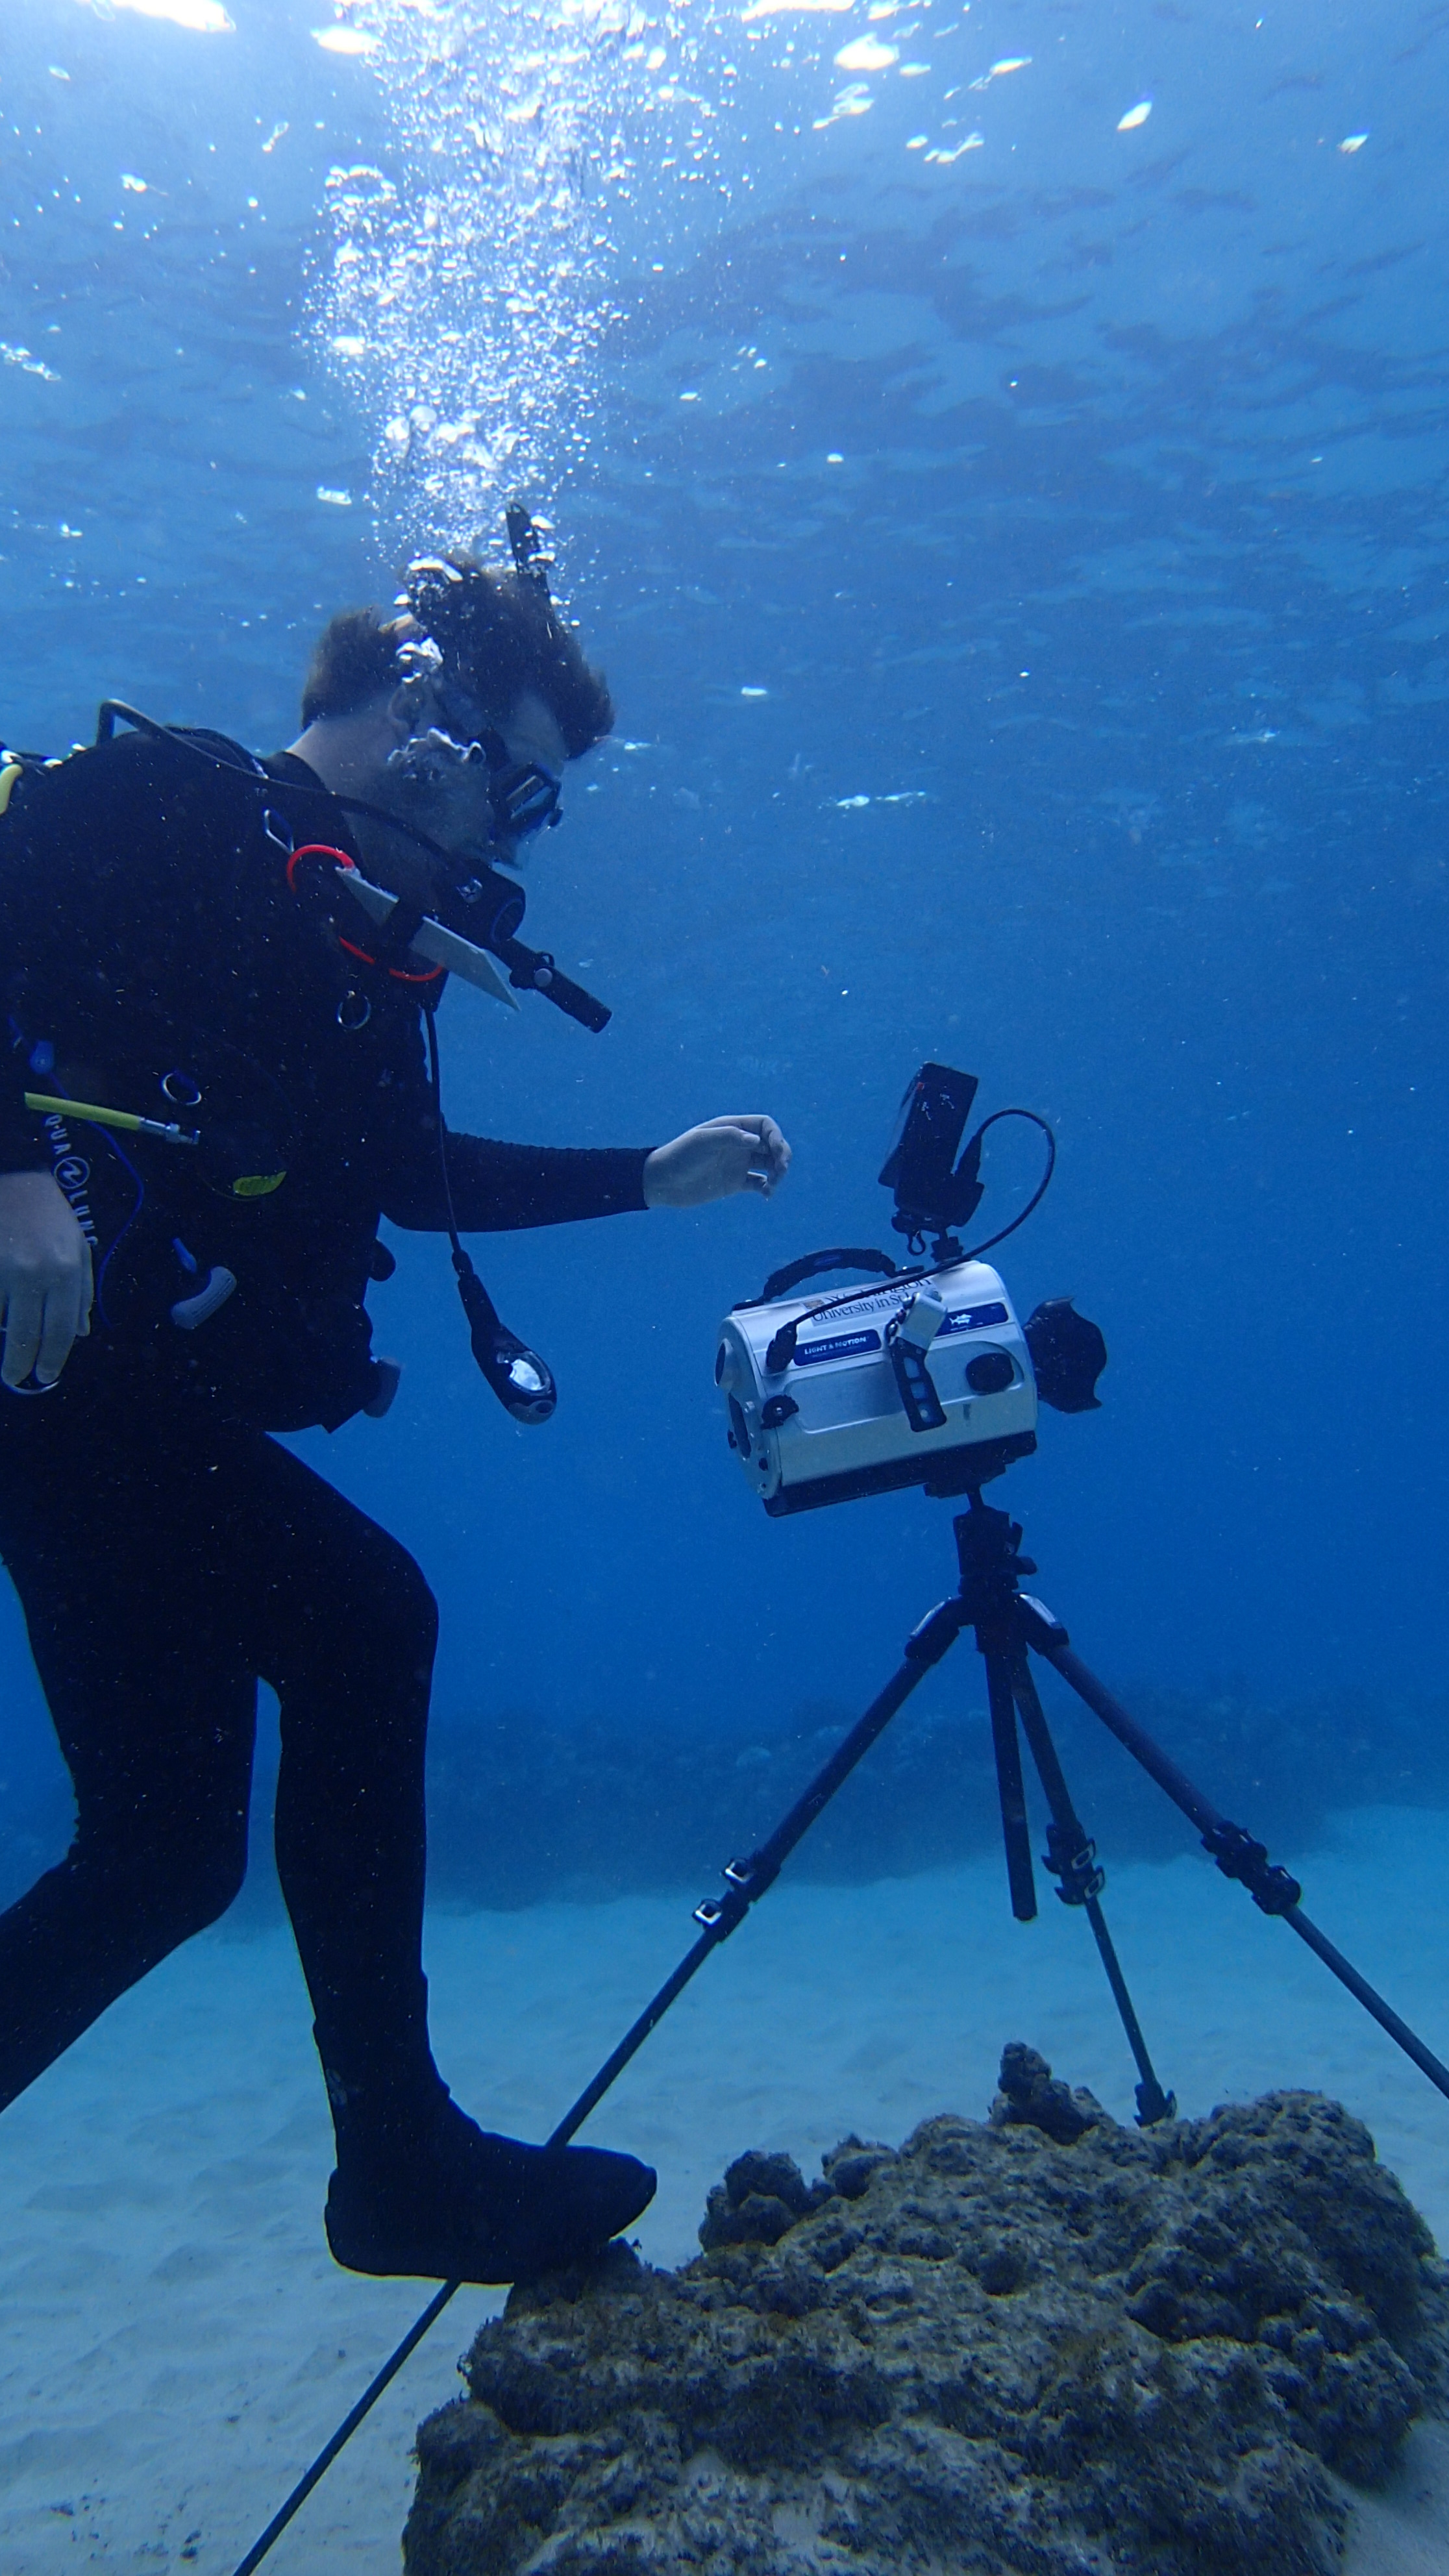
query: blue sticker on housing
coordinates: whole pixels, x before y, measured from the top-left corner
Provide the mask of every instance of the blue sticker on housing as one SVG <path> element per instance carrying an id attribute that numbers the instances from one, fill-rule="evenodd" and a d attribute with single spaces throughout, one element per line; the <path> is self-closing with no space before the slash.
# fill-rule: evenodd
<path id="1" fill-rule="evenodd" d="M 981 1329 L 1009 1323 L 1010 1317 L 1008 1307 L 998 1300 L 962 1310 L 948 1317 L 940 1328 L 941 1334 Z"/>
<path id="2" fill-rule="evenodd" d="M 842 1334 L 797 1347 L 793 1364 L 797 1367 L 824 1360 L 878 1350 L 882 1347 L 880 1334 L 871 1328 Z"/>

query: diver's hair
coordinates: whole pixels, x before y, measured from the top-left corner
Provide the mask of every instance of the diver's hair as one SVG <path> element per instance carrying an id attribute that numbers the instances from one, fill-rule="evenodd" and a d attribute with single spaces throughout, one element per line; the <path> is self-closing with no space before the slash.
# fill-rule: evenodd
<path id="1" fill-rule="evenodd" d="M 501 721 L 524 691 L 537 693 L 557 721 L 570 759 L 578 758 L 613 729 L 614 707 L 604 675 L 588 664 L 574 632 L 560 618 L 541 583 L 461 554 L 440 558 L 410 572 L 400 614 L 386 620 L 375 607 L 345 611 L 332 618 L 314 648 L 303 689 L 301 723 L 351 714 L 408 676 L 401 649 L 428 636 L 442 655 L 442 675 L 463 685 L 493 719 Z"/>
<path id="2" fill-rule="evenodd" d="M 399 685 L 396 631 L 385 626 L 375 608 L 345 610 L 331 619 L 313 649 L 303 688 L 301 719 L 304 729 L 316 720 L 351 715 L 376 696 Z"/>

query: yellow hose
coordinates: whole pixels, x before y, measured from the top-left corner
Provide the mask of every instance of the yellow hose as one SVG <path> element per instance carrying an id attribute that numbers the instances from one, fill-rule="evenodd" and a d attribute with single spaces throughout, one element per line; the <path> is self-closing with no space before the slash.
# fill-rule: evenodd
<path id="1" fill-rule="evenodd" d="M 52 1114 L 129 1132 L 158 1136 L 169 1142 L 195 1145 L 199 1141 L 196 1135 L 176 1124 L 157 1121 L 130 1112 L 90 1103 L 27 1091 L 24 1095 L 24 1104 L 30 1110 L 44 1114 Z"/>

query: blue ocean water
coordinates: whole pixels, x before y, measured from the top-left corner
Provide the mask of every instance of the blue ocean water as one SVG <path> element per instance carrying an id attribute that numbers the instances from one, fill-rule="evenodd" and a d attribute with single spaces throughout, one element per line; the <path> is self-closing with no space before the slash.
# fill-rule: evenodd
<path id="1" fill-rule="evenodd" d="M 741 1487 L 708 1373 L 716 1316 L 795 1250 L 885 1233 L 875 1174 L 894 1101 L 919 1058 L 955 1061 L 1054 1122 L 1062 1166 L 1045 1208 L 1002 1256 L 1020 1303 L 1068 1290 L 1103 1323 L 1112 1355 L 1101 1415 L 1047 1422 L 1039 1457 L 1009 1480 L 1055 1605 L 1110 1674 L 1222 1710 L 1229 1735 L 1313 1742 L 1431 1795 L 1442 1716 L 1444 642 L 1442 260 L 1431 174 L 1449 52 L 1436 11 L 1052 6 L 682 9 L 589 5 L 283 5 L 281 0 L 10 0 L 2 47 L 5 733 L 48 749 L 85 736 L 103 692 L 270 747 L 290 737 L 304 648 L 336 603 L 381 596 L 417 545 L 497 532 L 502 496 L 518 488 L 550 517 L 570 606 L 615 686 L 621 728 L 569 789 L 567 827 L 533 863 L 531 925 L 616 1011 L 601 1040 L 534 1004 L 513 1021 L 456 992 L 444 1011 L 452 1121 L 546 1141 L 653 1141 L 720 1107 L 768 1107 L 797 1151 L 780 1199 L 489 1245 L 494 1294 L 553 1360 L 565 1398 L 546 1432 L 513 1430 L 474 1382 L 441 1246 L 413 1244 L 375 1311 L 408 1376 L 394 1416 L 302 1447 L 416 1548 L 444 1603 L 439 1731 L 599 1725 L 646 1788 L 661 1742 L 784 1732 L 859 1701 L 951 1571 L 942 1510 L 906 1496 L 772 1527 Z M 58 1778 L 13 1622 L 6 1628 L 14 1794 Z M 1033 1147 L 1002 1143 L 987 1165 L 1003 1217 L 1028 1184 Z M 982 1693 L 957 1670 L 930 1693 L 943 1719 Z"/>
<path id="2" fill-rule="evenodd" d="M 442 1603 L 432 1838 L 438 1903 L 507 1905 L 691 1884 L 767 1827 L 954 1577 L 948 1510 L 911 1493 L 771 1523 L 731 1459 L 711 1370 L 718 1316 L 817 1243 L 892 1241 L 876 1172 L 905 1080 L 931 1056 L 1051 1120 L 1061 1160 L 1046 1204 L 999 1256 L 1019 1305 L 1070 1292 L 1109 1342 L 1100 1413 L 1043 1419 L 1040 1453 L 991 1491 L 1024 1519 L 1042 1590 L 1085 1652 L 1210 1789 L 1292 1857 L 1362 1826 L 1376 1896 L 1355 1919 L 1387 1984 L 1417 1957 L 1375 1808 L 1449 1808 L 1442 1642 L 1449 570 L 1441 137 L 1449 104 L 1449 9 L 1214 0 L 744 0 L 7 0 L 0 29 L 0 739 L 54 751 L 87 737 L 104 694 L 271 749 L 290 739 L 309 641 L 336 606 L 388 597 L 420 547 L 499 537 L 515 491 L 550 522 L 562 589 L 618 699 L 619 731 L 567 781 L 565 826 L 530 861 L 528 933 L 614 1008 L 597 1039 L 533 1000 L 514 1019 L 455 987 L 442 1012 L 448 1112 L 456 1127 L 556 1144 L 653 1143 L 718 1110 L 770 1110 L 796 1151 L 779 1197 L 474 1245 L 500 1308 L 553 1362 L 563 1397 L 548 1428 L 513 1428 L 473 1371 L 442 1241 L 398 1238 L 399 1275 L 373 1297 L 379 1346 L 406 1364 L 392 1414 L 295 1445 L 415 1551 Z M 944 1867 L 988 1848 L 996 1828 L 981 1674 L 968 1640 L 931 1680 L 801 1855 L 796 1875 L 850 1880 Z M 9 1596 L 0 1602 L 0 1895 L 10 1897 L 65 1846 L 67 1789 Z M 1061 1739 L 1108 1861 L 1179 1855 L 1191 1830 L 1068 1708 Z M 1037 1146 L 1009 1129 L 988 1150 L 986 1219 L 1004 1223 L 1036 1179 Z M 261 1832 L 249 1919 L 275 1911 Z"/>

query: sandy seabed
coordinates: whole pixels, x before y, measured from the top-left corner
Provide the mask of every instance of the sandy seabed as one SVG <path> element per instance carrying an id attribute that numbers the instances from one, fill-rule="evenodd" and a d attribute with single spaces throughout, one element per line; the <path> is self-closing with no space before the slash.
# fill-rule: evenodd
<path id="1" fill-rule="evenodd" d="M 425 2300 L 425 2285 L 359 2281 L 332 2266 L 320 2228 L 331 2141 L 296 1957 L 284 1930 L 230 1938 L 224 1927 L 187 1947 L 117 2007 L 0 2123 L 0 2562 L 9 2576 L 80 2570 L 229 2572 Z M 849 1888 L 778 1886 L 680 2001 L 585 2133 L 657 2165 L 661 2188 L 638 2233 L 646 2256 L 671 2265 L 690 2255 L 708 2185 L 746 2145 L 782 2146 L 807 2167 L 850 2129 L 896 2142 L 929 2113 L 985 2114 L 1003 2041 L 1024 2038 L 1126 2120 L 1134 2075 L 1086 1930 L 1045 1888 L 1036 1924 L 1011 1923 L 999 1860 L 946 1871 Z M 1297 1940 L 1195 1856 L 1114 1870 L 1105 1902 L 1161 2075 L 1188 2114 L 1278 2086 L 1321 2088 L 1361 2116 L 1444 2246 L 1449 2247 L 1449 2107 Z M 692 1938 L 688 1896 L 663 1895 L 501 1914 L 436 1915 L 428 1933 L 436 2054 L 458 2098 L 487 2125 L 533 2138 L 546 2133 Z M 1441 2055 L 1449 2057 L 1449 1903 L 1441 1861 L 1449 1817 L 1379 1808 L 1339 1819 L 1331 1845 L 1301 1862 L 1307 1910 Z M 462 2291 L 269 2560 L 277 2576 L 395 2576 L 418 2418 L 456 2392 L 455 2358 L 503 2294 Z M 1389 2491 L 1359 2508 L 1346 2576 L 1443 2576 L 1449 2565 L 1449 2429 L 1418 2427 Z"/>

